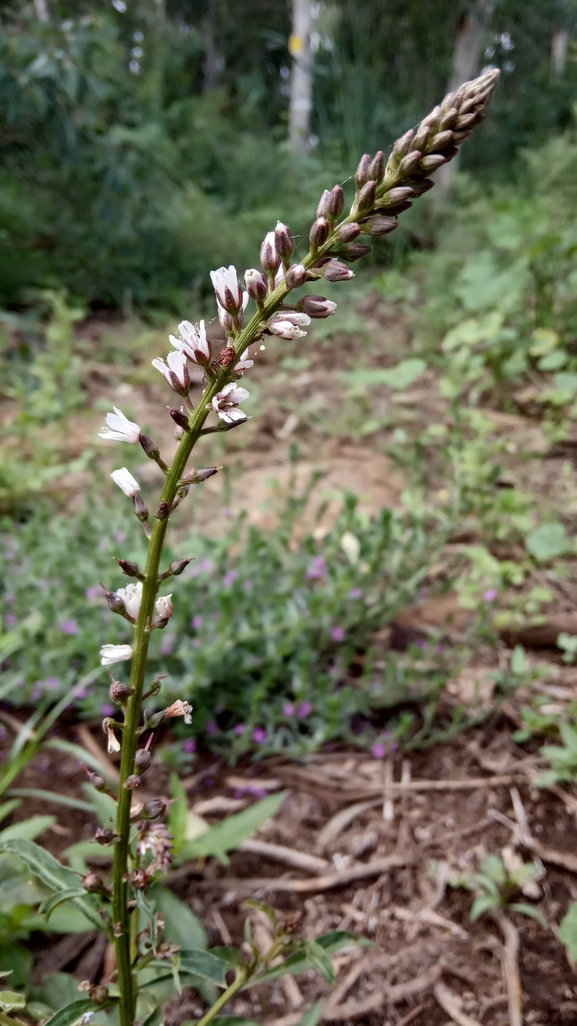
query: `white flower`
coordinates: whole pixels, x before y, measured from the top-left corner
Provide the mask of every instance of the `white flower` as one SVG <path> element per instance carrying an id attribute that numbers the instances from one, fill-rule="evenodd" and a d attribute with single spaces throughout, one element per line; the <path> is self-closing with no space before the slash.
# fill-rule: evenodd
<path id="1" fill-rule="evenodd" d="M 109 754 L 112 754 L 120 751 L 121 746 L 113 730 L 112 726 L 108 725 L 106 727 L 106 732 L 108 737 L 107 750 Z"/>
<path id="2" fill-rule="evenodd" d="M 254 361 L 248 358 L 250 353 L 247 350 L 246 357 L 241 358 L 235 365 L 234 368 L 234 372 L 242 372 L 249 369 L 254 365 Z"/>
<path id="3" fill-rule="evenodd" d="M 140 487 L 137 481 L 125 467 L 114 471 L 113 471 L 110 476 L 115 483 L 119 486 L 126 496 L 132 497 L 140 491 Z"/>
<path id="4" fill-rule="evenodd" d="M 156 609 L 158 614 L 161 619 L 169 619 L 173 614 L 172 594 L 159 597 L 156 602 Z"/>
<path id="5" fill-rule="evenodd" d="M 140 432 L 140 428 L 137 424 L 130 422 L 118 408 L 113 407 L 114 413 L 107 413 L 106 418 L 107 425 L 99 432 L 99 436 L 105 439 L 112 440 L 124 441 L 133 443 L 139 440 Z"/>
<path id="6" fill-rule="evenodd" d="M 211 355 L 210 344 L 206 336 L 205 323 L 203 319 L 198 326 L 194 326 L 188 321 L 181 322 L 178 327 L 181 337 L 180 339 L 170 335 L 169 339 L 172 345 L 178 350 L 182 351 L 194 362 L 198 364 L 202 364 L 209 361 Z"/>
<path id="7" fill-rule="evenodd" d="M 111 665 L 115 663 L 131 659 L 133 654 L 132 647 L 127 644 L 116 645 L 106 644 L 101 647 L 100 653 L 101 657 L 101 664 L 105 666 Z"/>
<path id="8" fill-rule="evenodd" d="M 117 589 L 116 595 L 124 602 L 127 613 L 136 620 L 138 618 L 142 596 L 142 582 L 128 584 L 126 587 Z"/>
<path id="9" fill-rule="evenodd" d="M 235 267 L 231 264 L 228 268 L 222 267 L 215 271 L 210 272 L 211 280 L 220 306 L 230 313 L 237 313 L 243 306 L 243 295 Z"/>
<path id="10" fill-rule="evenodd" d="M 165 714 L 166 718 L 173 718 L 183 716 L 185 724 L 191 724 L 192 720 L 191 719 L 192 706 L 188 702 L 180 700 L 176 700 L 170 707 L 166 709 Z"/>
<path id="11" fill-rule="evenodd" d="M 235 423 L 243 421 L 247 419 L 246 414 L 237 408 L 240 403 L 246 400 L 249 396 L 249 392 L 244 388 L 236 386 L 235 382 L 229 382 L 212 400 L 213 409 L 217 412 L 219 417 L 226 423 Z"/>
<path id="12" fill-rule="evenodd" d="M 176 391 L 180 394 L 188 394 L 190 387 L 190 379 L 187 366 L 186 354 L 180 350 L 169 352 L 167 359 L 167 364 L 162 358 L 157 358 L 152 361 L 152 365 L 161 372 L 172 389 Z"/>
<path id="13" fill-rule="evenodd" d="M 307 333 L 303 331 L 296 325 L 287 319 L 278 317 L 280 318 L 272 320 L 268 326 L 269 331 L 273 334 L 283 339 L 290 340 L 306 336 Z"/>
<path id="14" fill-rule="evenodd" d="M 266 235 L 261 245 L 260 254 L 260 258 L 261 264 L 267 274 L 274 275 L 279 267 L 281 260 L 280 256 L 277 251 L 275 231 L 269 231 Z"/>

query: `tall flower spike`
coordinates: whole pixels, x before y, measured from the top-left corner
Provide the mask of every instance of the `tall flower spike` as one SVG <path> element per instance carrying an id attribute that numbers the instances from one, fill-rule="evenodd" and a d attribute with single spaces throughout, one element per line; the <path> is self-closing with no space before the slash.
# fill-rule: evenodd
<path id="1" fill-rule="evenodd" d="M 140 487 L 137 481 L 125 467 L 114 471 L 110 475 L 115 484 L 119 486 L 126 496 L 131 497 L 140 492 Z"/>
<path id="2" fill-rule="evenodd" d="M 127 644 L 116 645 L 106 644 L 101 647 L 100 653 L 101 657 L 101 665 L 106 666 L 113 665 L 114 663 L 128 660 L 132 658 L 133 651 L 131 646 Z"/>
<path id="3" fill-rule="evenodd" d="M 170 335 L 169 340 L 175 349 L 182 351 L 189 358 L 194 362 L 200 365 L 208 363 L 211 357 L 211 351 L 210 342 L 207 340 L 204 320 L 201 320 L 198 326 L 194 326 L 188 321 L 184 321 L 179 324 L 178 328 L 181 338 Z"/>
<path id="4" fill-rule="evenodd" d="M 187 362 L 185 352 L 176 350 L 178 351 L 171 351 L 167 356 L 167 364 L 162 358 L 156 358 L 152 361 L 152 365 L 162 373 L 165 379 L 172 389 L 179 394 L 184 396 L 188 395 L 190 388 L 190 378 L 187 366 Z"/>
<path id="5" fill-rule="evenodd" d="M 243 294 L 238 279 L 237 273 L 234 266 L 230 265 L 228 268 L 222 267 L 215 271 L 209 272 L 219 305 L 230 314 L 236 314 L 243 307 Z"/>
<path id="6" fill-rule="evenodd" d="M 238 409 L 238 405 L 249 397 L 249 393 L 245 388 L 239 387 L 233 382 L 229 382 L 212 400 L 212 407 L 218 415 L 220 419 L 229 424 L 238 423 L 247 419 L 247 415 L 242 411 Z"/>
<path id="7" fill-rule="evenodd" d="M 114 413 L 106 413 L 106 426 L 99 432 L 99 436 L 105 439 L 123 441 L 133 443 L 139 441 L 140 431 L 140 427 L 127 419 L 120 409 L 113 407 Z"/>

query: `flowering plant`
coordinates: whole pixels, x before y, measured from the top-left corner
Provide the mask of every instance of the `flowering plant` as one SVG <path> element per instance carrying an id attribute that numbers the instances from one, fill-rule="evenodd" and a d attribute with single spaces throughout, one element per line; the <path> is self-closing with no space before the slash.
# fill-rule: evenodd
<path id="1" fill-rule="evenodd" d="M 69 1026 L 99 1008 L 117 1007 L 121 1026 L 131 1026 L 141 1014 L 138 1004 L 145 969 L 160 979 L 208 979 L 224 990 L 197 1026 L 206 1026 L 241 988 L 266 980 L 268 966 L 282 956 L 284 968 L 275 966 L 275 976 L 314 965 L 331 978 L 331 967 L 327 955 L 335 941 L 301 942 L 264 906 L 272 927 L 271 947 L 263 956 L 248 934 L 249 958 L 232 949 L 213 952 L 178 950 L 163 940 L 161 922 L 147 896 L 152 882 L 172 864 L 170 838 L 163 824 L 150 825 L 163 816 L 169 803 L 161 797 L 139 801 L 137 792 L 151 763 L 150 749 L 156 730 L 164 718 L 182 717 L 185 723 L 191 722 L 192 707 L 181 699 L 149 715 L 144 700 L 161 692 L 161 676 L 145 685 L 150 633 L 166 628 L 173 613 L 172 594 L 158 594 L 164 582 L 181 574 L 191 560 L 178 558 L 162 571 L 161 562 L 169 519 L 194 486 L 215 474 L 219 468 L 187 469 L 192 450 L 206 433 L 233 430 L 248 420 L 242 406 L 250 393 L 238 381 L 252 366 L 256 347 L 269 335 L 290 341 L 303 336 L 312 319 L 334 315 L 336 305 L 318 294 L 293 300 L 292 293 L 309 282 L 346 281 L 354 276 L 349 265 L 368 253 L 371 247 L 358 238 L 386 235 L 397 227 L 397 216 L 433 186 L 429 175 L 456 155 L 459 146 L 483 118 L 499 74 L 494 70 L 448 95 L 419 125 L 396 142 L 387 161 L 382 152 L 362 157 L 355 176 L 355 197 L 345 217 L 345 194 L 340 184 L 322 194 L 309 235 L 310 249 L 302 259 L 295 260 L 295 240 L 289 228 L 281 223 L 263 239 L 259 268 L 245 271 L 243 288 L 233 265 L 211 272 L 218 313 L 227 340 L 219 353 L 214 353 L 202 321 L 197 327 L 184 320 L 170 341 L 173 348 L 166 358 L 152 361 L 181 402 L 170 410 L 179 444 L 170 466 L 163 459 L 157 445 L 118 409 L 107 415 L 102 439 L 139 445 L 164 473 L 164 484 L 151 516 L 136 480 L 125 466 L 113 472 L 112 478 L 131 502 L 149 540 L 145 567 L 122 557 L 117 563 L 132 583 L 115 591 L 104 588 L 110 610 L 134 624 L 133 644 L 103 644 L 100 659 L 106 668 L 130 660 L 131 670 L 128 684 L 111 677 L 110 698 L 122 710 L 122 721 L 109 716 L 102 721 L 110 753 L 121 753 L 119 784 L 115 793 L 103 779 L 93 776 L 92 783 L 115 800 L 115 829 L 98 828 L 96 840 L 114 847 L 114 868 L 111 888 L 93 871 L 81 879 L 31 842 L 10 840 L 1 847 L 18 855 L 54 893 L 45 911 L 62 901 L 73 901 L 96 928 L 104 930 L 116 949 L 116 968 L 111 986 L 81 985 L 87 996 L 53 1016 L 52 1026 Z M 192 400 L 188 360 L 204 369 L 204 391 Z M 208 417 L 216 415 L 216 423 L 206 426 Z M 249 301 L 256 307 L 247 315 Z M 141 916 L 149 922 L 143 930 Z"/>

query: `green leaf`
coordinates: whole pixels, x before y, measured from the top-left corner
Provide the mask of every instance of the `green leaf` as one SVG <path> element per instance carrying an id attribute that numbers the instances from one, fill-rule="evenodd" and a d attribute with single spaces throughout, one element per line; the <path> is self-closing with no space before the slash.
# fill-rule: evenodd
<path id="1" fill-rule="evenodd" d="M 182 950 L 193 949 L 206 949 L 207 945 L 206 933 L 202 924 L 193 912 L 168 888 L 160 885 L 154 885 L 150 892 L 150 897 L 157 910 L 165 919 L 164 937 L 170 943 L 177 944 Z"/>
<path id="2" fill-rule="evenodd" d="M 0 806 L 0 822 L 7 818 L 15 808 L 19 807 L 21 803 L 18 799 L 13 799 L 13 800 L 5 802 Z"/>
<path id="3" fill-rule="evenodd" d="M 53 895 L 42 902 L 38 909 L 39 913 L 45 915 L 47 920 L 54 909 L 59 905 L 73 898 L 86 896 L 86 891 L 80 887 L 75 888 L 70 888 L 59 892 Z"/>
<path id="4" fill-rule="evenodd" d="M 242 843 L 250 837 L 270 818 L 278 811 L 286 796 L 286 792 L 279 792 L 261 800 L 242 812 L 230 816 L 222 822 L 204 832 L 193 841 L 185 842 L 175 860 L 176 865 L 191 859 L 202 857 L 215 856 L 224 864 L 228 864 L 226 852 L 237 849 Z"/>
<path id="5" fill-rule="evenodd" d="M 324 1005 L 324 1000 L 319 1000 L 302 1016 L 297 1025 L 298 1026 L 317 1026 L 322 1016 Z"/>
<path id="6" fill-rule="evenodd" d="M 476 922 L 480 917 L 483 914 L 490 909 L 499 907 L 500 903 L 500 900 L 498 896 L 493 894 L 485 894 L 476 898 L 472 906 L 470 916 L 471 922 Z"/>
<path id="7" fill-rule="evenodd" d="M 31 817 L 27 820 L 13 824 L 0 832 L 0 845 L 5 842 L 17 839 L 21 839 L 32 841 L 37 837 L 44 832 L 56 822 L 56 817 L 48 815 L 45 816 L 39 815 Z"/>
<path id="8" fill-rule="evenodd" d="M 45 742 L 45 747 L 56 749 L 76 757 L 91 769 L 100 775 L 110 784 L 114 787 L 116 786 L 115 781 L 110 776 L 108 767 L 90 753 L 88 752 L 79 745 L 64 740 L 56 739 L 51 739 Z"/>
<path id="9" fill-rule="evenodd" d="M 542 925 L 546 929 L 548 929 L 548 922 L 541 910 L 533 905 L 523 902 L 519 903 L 513 903 L 508 906 L 509 910 L 515 911 L 519 913 L 534 919 Z"/>
<path id="10" fill-rule="evenodd" d="M 525 545 L 530 555 L 539 562 L 546 562 L 561 555 L 566 552 L 569 546 L 569 541 L 566 530 L 563 524 L 559 522 L 551 522 L 539 526 L 530 532 L 525 541 Z"/>
<path id="11" fill-rule="evenodd" d="M 577 902 L 573 902 L 559 925 L 559 936 L 573 958 L 577 960 Z"/>
<path id="12" fill-rule="evenodd" d="M 180 951 L 180 964 L 179 969 L 182 974 L 191 974 L 208 980 L 223 988 L 227 986 L 225 975 L 231 968 L 226 961 L 216 956 L 212 953 L 201 949 L 189 950 Z"/>
<path id="13" fill-rule="evenodd" d="M 43 1026 L 74 1026 L 87 1011 L 94 1011 L 94 1003 L 89 999 L 77 999 L 55 1013 Z"/>
<path id="14" fill-rule="evenodd" d="M 332 985 L 335 981 L 335 974 L 333 966 L 329 956 L 322 946 L 314 941 L 307 941 L 304 946 L 304 950 L 311 963 L 321 974 L 327 982 Z"/>
<path id="15" fill-rule="evenodd" d="M 93 810 L 102 826 L 106 827 L 113 828 L 116 822 L 117 804 L 114 798 L 108 794 L 98 791 L 91 783 L 84 783 L 82 787 L 92 806 Z"/>
<path id="16" fill-rule="evenodd" d="M 246 989 L 254 985 L 278 979 L 287 973 L 298 975 L 314 967 L 312 962 L 305 952 L 302 947 L 290 955 L 280 964 L 249 980 L 243 989 Z M 322 948 L 327 955 L 333 954 L 349 944 L 354 943 L 364 946 L 377 947 L 373 943 L 363 938 L 345 931 L 333 931 L 316 939 L 316 944 Z"/>
<path id="17" fill-rule="evenodd" d="M 0 991 L 0 1005 L 3 1009 L 3 1010 L 8 1012 L 14 1009 L 20 1009 L 25 1007 L 26 1001 L 25 997 L 18 993 L 10 991 Z"/>
<path id="18" fill-rule="evenodd" d="M 50 854 L 31 841 L 19 839 L 0 842 L 0 849 L 16 856 L 22 860 L 30 871 L 36 876 L 51 890 L 55 892 L 78 887 L 78 876 L 70 870 L 62 865 Z M 88 895 L 82 898 L 76 898 L 72 901 L 90 921 L 96 929 L 102 930 L 103 926 L 96 901 Z"/>
<path id="19" fill-rule="evenodd" d="M 168 829 L 173 838 L 173 850 L 176 855 L 184 843 L 186 839 L 188 804 L 186 792 L 178 775 L 174 771 L 170 775 L 170 782 L 169 786 L 171 798 L 176 800 L 169 806 L 168 819 Z"/>
<path id="20" fill-rule="evenodd" d="M 60 804 L 65 806 L 87 812 L 93 812 L 93 807 L 87 802 L 66 795 L 35 788 L 11 788 L 5 793 L 9 796 L 22 797 L 31 797 L 56 804 Z"/>

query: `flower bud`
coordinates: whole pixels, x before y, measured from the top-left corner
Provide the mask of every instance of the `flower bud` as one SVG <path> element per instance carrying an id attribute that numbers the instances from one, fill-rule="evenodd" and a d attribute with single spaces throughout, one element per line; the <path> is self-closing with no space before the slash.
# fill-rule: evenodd
<path id="1" fill-rule="evenodd" d="M 117 704 L 124 704 L 134 692 L 134 689 L 122 682 L 118 681 L 113 681 L 109 690 L 110 697 L 113 702 Z"/>
<path id="2" fill-rule="evenodd" d="M 168 568 L 168 572 L 167 576 L 179 576 L 184 570 L 192 560 L 189 558 L 185 558 L 181 559 L 172 561 Z"/>
<path id="3" fill-rule="evenodd" d="M 358 188 L 362 187 L 368 179 L 369 175 L 369 169 L 371 162 L 370 154 L 364 154 L 359 163 L 355 176 L 355 182 Z"/>
<path id="4" fill-rule="evenodd" d="M 333 188 L 329 194 L 326 204 L 327 211 L 326 216 L 330 219 L 334 220 L 341 216 L 345 207 L 345 199 L 344 192 L 341 186 L 337 184 Z"/>
<path id="5" fill-rule="evenodd" d="M 352 271 L 343 263 L 335 259 L 332 259 L 327 262 L 322 269 L 323 276 L 329 281 L 343 281 L 351 279 L 354 275 Z"/>
<path id="6" fill-rule="evenodd" d="M 140 777 L 136 774 L 132 774 L 127 777 L 124 787 L 128 790 L 134 790 L 140 787 Z"/>
<path id="7" fill-rule="evenodd" d="M 268 284 L 266 276 L 260 270 L 254 269 L 248 269 L 245 273 L 244 279 L 246 289 L 250 297 L 258 303 L 262 303 L 266 298 L 268 290 Z"/>
<path id="8" fill-rule="evenodd" d="M 139 436 L 139 441 L 146 455 L 150 458 L 155 460 L 160 456 L 160 451 L 157 445 L 147 436 L 141 433 Z"/>
<path id="9" fill-rule="evenodd" d="M 296 264 L 289 267 L 286 273 L 285 279 L 288 286 L 291 289 L 297 288 L 303 285 L 307 280 L 307 271 L 303 264 Z"/>
<path id="10" fill-rule="evenodd" d="M 400 160 L 411 150 L 415 148 L 413 142 L 414 132 L 411 128 L 400 138 L 395 143 L 393 149 L 393 155 Z"/>
<path id="11" fill-rule="evenodd" d="M 146 749 L 140 749 L 136 752 L 135 759 L 135 765 L 139 771 L 142 773 L 149 769 L 152 761 L 151 753 Z"/>
<path id="12" fill-rule="evenodd" d="M 357 198 L 355 206 L 357 211 L 360 213 L 367 213 L 373 210 L 375 204 L 376 182 L 373 180 L 368 180 L 362 187 Z"/>
<path id="13" fill-rule="evenodd" d="M 167 502 L 163 501 L 160 504 L 156 513 L 155 514 L 155 518 L 161 521 L 167 520 L 169 516 L 170 512 L 169 506 Z"/>
<path id="14" fill-rule="evenodd" d="M 166 799 L 160 798 L 152 798 L 144 804 L 140 814 L 143 818 L 154 819 L 159 817 L 167 806 L 168 803 Z"/>
<path id="15" fill-rule="evenodd" d="M 276 248 L 277 252 L 281 257 L 283 262 L 287 264 L 295 249 L 295 241 L 292 232 L 288 226 L 287 226 L 278 221 L 275 231 Z"/>
<path id="16" fill-rule="evenodd" d="M 105 595 L 109 608 L 112 612 L 124 615 L 126 612 L 126 608 L 125 603 L 121 597 L 116 593 L 105 588 Z M 100 582 L 103 589 L 104 585 Z"/>
<path id="17" fill-rule="evenodd" d="M 417 150 L 413 150 L 401 160 L 398 170 L 399 176 L 404 176 L 412 174 L 418 165 L 422 155 L 421 151 Z"/>
<path id="18" fill-rule="evenodd" d="M 188 484 L 201 483 L 213 476 L 217 473 L 219 468 L 214 466 L 209 468 L 191 470 L 180 479 Z"/>
<path id="19" fill-rule="evenodd" d="M 383 178 L 385 167 L 384 155 L 382 151 L 378 151 L 371 163 L 368 169 L 368 180 L 374 180 L 378 183 Z"/>
<path id="20" fill-rule="evenodd" d="M 310 317 L 316 319 L 322 319 L 334 314 L 337 304 L 319 295 L 308 295 L 303 298 L 300 305 L 303 311 Z"/>
<path id="21" fill-rule="evenodd" d="M 453 140 L 453 132 L 450 130 L 446 130 L 438 133 L 434 139 L 434 147 L 436 151 L 441 151 L 452 144 Z M 461 127 L 467 127 L 466 125 Z"/>
<path id="22" fill-rule="evenodd" d="M 218 361 L 219 366 L 225 368 L 235 361 L 237 355 L 233 346 L 226 346 L 221 352 Z"/>
<path id="23" fill-rule="evenodd" d="M 429 179 L 421 177 L 413 177 L 415 178 L 408 179 L 406 184 L 411 186 L 414 193 L 415 197 L 419 197 L 434 188 L 435 182 Z"/>
<path id="24" fill-rule="evenodd" d="M 184 412 L 175 408 L 171 408 L 170 415 L 174 422 L 181 428 L 185 431 L 189 431 L 188 418 Z"/>
<path id="25" fill-rule="evenodd" d="M 446 108 L 446 102 L 450 96 L 446 97 L 442 105 L 443 112 L 440 123 L 440 130 L 443 131 L 447 129 L 454 129 L 458 116 L 458 111 L 456 107 L 452 106 Z"/>
<path id="26" fill-rule="evenodd" d="M 87 770 L 88 779 L 90 783 L 95 789 L 100 792 L 104 790 L 106 786 L 104 779 L 100 775 Z"/>
<path id="27" fill-rule="evenodd" d="M 422 170 L 431 173 L 447 162 L 446 157 L 440 154 L 431 154 L 421 159 L 420 166 Z"/>
<path id="28" fill-rule="evenodd" d="M 356 223 L 342 224 L 338 230 L 338 237 L 341 242 L 349 242 L 357 238 L 361 231 L 362 230 L 360 225 Z"/>
<path id="29" fill-rule="evenodd" d="M 375 236 L 383 236 L 395 230 L 398 226 L 398 222 L 396 218 L 392 217 L 387 217 L 377 214 L 370 217 L 363 222 L 362 231 Z"/>
<path id="30" fill-rule="evenodd" d="M 102 845 L 106 845 L 112 842 L 116 835 L 110 828 L 101 826 L 96 829 L 95 833 L 94 838 L 96 842 Z"/>
<path id="31" fill-rule="evenodd" d="M 149 511 L 139 492 L 133 496 L 133 502 L 134 512 L 137 518 L 143 523 L 147 522 L 149 518 Z"/>
<path id="32" fill-rule="evenodd" d="M 327 202 L 330 195 L 330 190 L 325 189 L 318 204 L 316 212 L 316 218 L 327 217 Z"/>
<path id="33" fill-rule="evenodd" d="M 265 271 L 270 276 L 274 276 L 280 264 L 281 260 L 276 247 L 276 238 L 274 232 L 268 232 L 261 246 L 260 255 L 261 264 Z"/>
<path id="34" fill-rule="evenodd" d="M 102 1004 L 107 1001 L 109 994 L 108 988 L 104 985 L 99 984 L 92 987 L 89 995 L 92 1001 L 97 1004 Z"/>
<path id="35" fill-rule="evenodd" d="M 96 893 L 102 890 L 104 885 L 101 877 L 96 872 L 89 872 L 82 880 L 82 885 L 85 890 L 90 893 Z"/>
<path id="36" fill-rule="evenodd" d="M 329 236 L 330 230 L 330 226 L 329 221 L 323 217 L 317 219 L 313 224 L 310 230 L 309 236 L 312 247 L 316 249 L 324 244 Z"/>
<path id="37" fill-rule="evenodd" d="M 414 190 L 410 187 L 398 187 L 390 189 L 378 202 L 379 208 L 389 210 L 395 210 L 402 205 L 414 195 Z"/>
<path id="38" fill-rule="evenodd" d="M 159 694 L 161 690 L 161 684 L 160 679 L 155 679 L 152 683 L 150 687 L 149 692 L 150 696 L 155 696 Z"/>
<path id="39" fill-rule="evenodd" d="M 355 243 L 350 243 L 343 247 L 341 253 L 342 257 L 352 262 L 357 260 L 367 255 L 371 252 L 371 246 L 365 244 Z"/>
<path id="40" fill-rule="evenodd" d="M 126 576 L 138 578 L 140 580 L 145 580 L 145 575 L 140 572 L 138 565 L 134 562 L 127 560 L 116 558 L 117 563 L 122 571 Z"/>
<path id="41" fill-rule="evenodd" d="M 417 150 L 422 152 L 426 151 L 430 135 L 430 127 L 423 122 L 420 126 L 413 140 L 413 143 L 411 147 L 412 150 Z"/>

